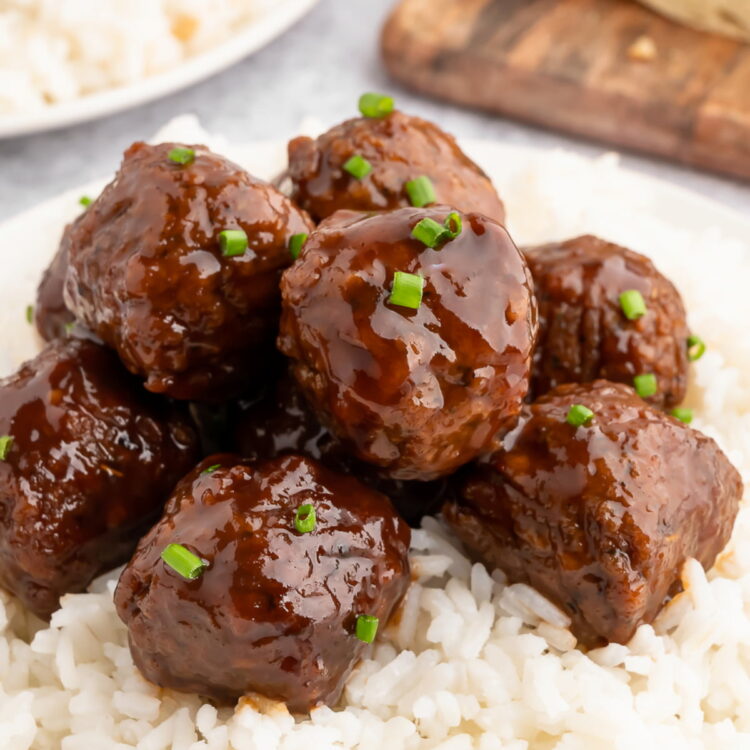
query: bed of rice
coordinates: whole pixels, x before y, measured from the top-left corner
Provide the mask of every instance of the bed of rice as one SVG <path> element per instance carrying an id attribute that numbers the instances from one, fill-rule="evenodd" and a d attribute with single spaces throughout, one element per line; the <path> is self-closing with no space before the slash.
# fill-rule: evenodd
<path id="1" fill-rule="evenodd" d="M 173 67 L 186 58 L 209 49 L 243 26 L 272 4 L 275 0 L 3 0 L 0 4 L 0 114 L 27 113 L 103 90 L 130 84 Z"/>
<path id="2" fill-rule="evenodd" d="M 651 626 L 642 626 L 628 646 L 614 645 L 585 654 L 576 649 L 564 615 L 525 585 L 506 585 L 502 574 L 471 564 L 440 522 L 431 518 L 413 536 L 412 561 L 416 578 L 398 618 L 348 680 L 342 707 L 316 709 L 309 718 L 294 721 L 283 706 L 248 696 L 236 710 L 218 709 L 194 696 L 162 690 L 144 681 L 131 662 L 124 629 L 112 607 L 115 573 L 99 580 L 88 594 L 66 596 L 48 627 L 31 619 L 11 597 L 0 593 L 0 749 L 5 750 L 326 750 L 330 748 L 370 750 L 699 750 L 750 748 L 750 510 L 742 508 L 732 543 L 708 577 L 695 561 L 683 570 L 685 589 Z M 694 367 L 688 405 L 696 409 L 696 426 L 715 437 L 748 481 L 750 477 L 750 342 L 746 334 L 750 311 L 750 248 L 711 227 L 697 233 L 666 222 L 653 207 L 638 213 L 638 200 L 649 203 L 648 189 L 626 200 L 612 188 L 617 162 L 608 157 L 593 165 L 566 154 L 549 154 L 508 180 L 501 163 L 489 151 L 476 152 L 507 198 L 514 233 L 522 243 L 592 231 L 649 254 L 680 288 L 688 304 L 691 324 L 708 342 L 708 352 Z"/>

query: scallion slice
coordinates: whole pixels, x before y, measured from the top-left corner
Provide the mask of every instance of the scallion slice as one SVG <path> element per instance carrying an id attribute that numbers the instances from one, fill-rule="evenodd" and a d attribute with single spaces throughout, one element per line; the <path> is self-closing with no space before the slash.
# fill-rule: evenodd
<path id="1" fill-rule="evenodd" d="M 393 285 L 390 297 L 388 301 L 394 305 L 415 309 L 420 307 L 423 294 L 424 280 L 420 275 L 397 271 L 394 275 Z"/>
<path id="2" fill-rule="evenodd" d="M 32 305 L 27 305 L 25 313 L 27 322 L 30 324 L 34 321 L 33 320 L 34 309 Z"/>
<path id="3" fill-rule="evenodd" d="M 363 116 L 370 118 L 381 118 L 386 116 L 393 112 L 395 104 L 393 98 L 389 96 L 372 92 L 368 92 L 361 96 L 358 103 L 359 109 Z"/>
<path id="4" fill-rule="evenodd" d="M 365 158 L 360 155 L 354 155 L 343 165 L 343 169 L 358 180 L 361 180 L 373 171 L 372 165 Z"/>
<path id="5" fill-rule="evenodd" d="M 434 249 L 443 241 L 449 238 L 449 232 L 445 226 L 430 218 L 426 217 L 418 222 L 412 230 L 412 237 L 427 246 Z"/>
<path id="6" fill-rule="evenodd" d="M 307 233 L 301 233 L 291 236 L 289 243 L 289 248 L 290 254 L 293 260 L 298 259 L 301 253 L 303 247 L 309 236 Z"/>
<path id="7" fill-rule="evenodd" d="M 637 394 L 642 398 L 647 398 L 655 395 L 658 391 L 658 382 L 656 376 L 652 373 L 645 373 L 634 376 L 633 383 Z"/>
<path id="8" fill-rule="evenodd" d="M 688 408 L 675 408 L 669 413 L 674 417 L 680 421 L 686 424 L 690 424 L 693 420 L 693 411 Z"/>
<path id="9" fill-rule="evenodd" d="M 359 615 L 357 618 L 355 632 L 357 638 L 362 641 L 369 644 L 375 640 L 379 624 L 379 618 L 371 615 Z"/>
<path id="10" fill-rule="evenodd" d="M 242 255 L 245 253 L 248 247 L 248 237 L 244 230 L 238 229 L 233 230 L 224 230 L 219 233 L 219 241 L 223 257 L 230 257 Z"/>
<path id="11" fill-rule="evenodd" d="M 86 207 L 90 206 L 92 202 L 92 198 L 86 195 L 84 195 L 79 198 L 79 204 L 84 207 Z"/>
<path id="12" fill-rule="evenodd" d="M 647 311 L 646 303 L 640 291 L 636 290 L 628 290 L 620 294 L 619 299 L 620 306 L 625 317 L 629 320 L 635 320 L 643 316 Z"/>
<path id="13" fill-rule="evenodd" d="M 301 534 L 309 533 L 315 530 L 317 521 L 315 507 L 309 502 L 298 507 L 295 513 L 294 524 L 296 531 Z"/>
<path id="14" fill-rule="evenodd" d="M 698 336 L 692 333 L 687 339 L 688 353 L 688 357 L 689 361 L 697 361 L 705 354 L 706 348 L 705 342 Z"/>
<path id="15" fill-rule="evenodd" d="M 444 223 L 445 227 L 449 234 L 450 239 L 454 239 L 460 235 L 462 231 L 462 217 L 456 212 L 451 212 L 446 219 Z"/>
<path id="16" fill-rule="evenodd" d="M 566 419 L 567 423 L 573 426 L 578 427 L 588 424 L 594 418 L 594 412 L 584 405 L 578 404 L 573 404 L 570 408 L 567 414 Z"/>
<path id="17" fill-rule="evenodd" d="M 221 468 L 221 464 L 215 464 L 208 467 L 201 472 L 201 475 L 205 475 L 210 474 L 214 472 L 218 469 Z"/>
<path id="18" fill-rule="evenodd" d="M 437 198 L 433 183 L 429 177 L 425 176 L 421 176 L 413 180 L 407 182 L 405 186 L 408 195 L 412 206 L 420 208 L 436 202 Z"/>
<path id="19" fill-rule="evenodd" d="M 173 162 L 182 165 L 189 165 L 195 160 L 195 152 L 193 149 L 182 147 L 177 147 L 170 150 L 167 157 Z"/>
<path id="20" fill-rule="evenodd" d="M 0 436 L 0 460 L 6 460 L 7 457 L 13 443 L 13 437 L 8 435 Z"/>
<path id="21" fill-rule="evenodd" d="M 198 578 L 203 572 L 206 567 L 206 563 L 181 544 L 177 544 L 171 543 L 161 552 L 161 557 L 165 564 L 184 578 L 191 580 Z"/>

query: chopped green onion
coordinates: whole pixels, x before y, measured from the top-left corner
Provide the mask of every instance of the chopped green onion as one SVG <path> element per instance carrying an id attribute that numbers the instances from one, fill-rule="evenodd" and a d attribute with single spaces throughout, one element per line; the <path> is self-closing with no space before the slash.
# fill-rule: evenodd
<path id="1" fill-rule="evenodd" d="M 171 161 L 181 165 L 187 165 L 192 163 L 195 158 L 195 152 L 193 149 L 181 147 L 176 147 L 169 151 L 168 157 Z"/>
<path id="2" fill-rule="evenodd" d="M 675 408 L 669 413 L 674 417 L 680 421 L 686 424 L 690 424 L 693 420 L 693 411 L 688 408 Z"/>
<path id="3" fill-rule="evenodd" d="M 633 382 L 637 394 L 642 398 L 647 398 L 654 395 L 658 392 L 658 384 L 656 376 L 652 372 L 635 376 Z"/>
<path id="4" fill-rule="evenodd" d="M 704 354 L 706 350 L 706 344 L 700 337 L 692 333 L 687 339 L 688 353 L 688 358 L 690 362 L 699 360 Z"/>
<path id="5" fill-rule="evenodd" d="M 309 236 L 307 233 L 301 233 L 291 236 L 289 243 L 289 248 L 290 254 L 293 260 L 298 259 L 301 253 L 303 247 Z"/>
<path id="6" fill-rule="evenodd" d="M 436 202 L 437 199 L 433 183 L 429 177 L 425 176 L 421 176 L 413 180 L 407 182 L 405 186 L 408 195 L 412 206 L 420 208 Z"/>
<path id="7" fill-rule="evenodd" d="M 71 333 L 75 326 L 76 322 L 74 321 L 68 321 L 64 326 L 64 330 L 67 336 Z"/>
<path id="8" fill-rule="evenodd" d="M 619 303 L 625 317 L 629 320 L 635 320 L 643 316 L 647 311 L 646 303 L 641 293 L 637 290 L 628 290 L 619 295 Z"/>
<path id="9" fill-rule="evenodd" d="M 214 472 L 218 469 L 221 468 L 221 464 L 215 464 L 208 467 L 201 472 L 201 475 L 205 475 L 210 474 Z"/>
<path id="10" fill-rule="evenodd" d="M 424 279 L 419 275 L 397 271 L 394 275 L 393 285 L 390 297 L 388 301 L 392 304 L 413 309 L 418 309 L 421 305 L 424 283 Z"/>
<path id="11" fill-rule="evenodd" d="M 365 158 L 360 155 L 354 155 L 343 165 L 343 169 L 358 180 L 360 180 L 367 176 L 373 169 L 371 164 Z"/>
<path id="12" fill-rule="evenodd" d="M 84 207 L 88 207 L 92 202 L 92 198 L 86 195 L 84 195 L 79 198 L 79 204 Z"/>
<path id="13" fill-rule="evenodd" d="M 418 222 L 413 229 L 411 235 L 413 238 L 421 242 L 426 246 L 434 249 L 444 240 L 448 239 L 450 235 L 449 230 L 444 226 L 430 218 L 426 217 Z"/>
<path id="14" fill-rule="evenodd" d="M 32 305 L 28 305 L 26 308 L 26 314 L 25 312 L 27 322 L 30 324 L 33 322 L 33 317 L 34 309 Z"/>
<path id="15" fill-rule="evenodd" d="M 307 503 L 298 507 L 295 513 L 294 524 L 296 531 L 301 534 L 309 533 L 315 530 L 316 526 L 316 514 L 315 507 L 311 504 Z"/>
<path id="16" fill-rule="evenodd" d="M 206 566 L 206 563 L 182 545 L 173 543 L 168 545 L 161 553 L 161 557 L 165 564 L 186 579 L 193 580 L 201 576 Z"/>
<path id="17" fill-rule="evenodd" d="M 456 212 L 451 212 L 446 219 L 444 223 L 445 227 L 449 234 L 450 239 L 454 239 L 460 235 L 462 231 L 462 217 Z"/>
<path id="18" fill-rule="evenodd" d="M 371 92 L 362 95 L 359 100 L 358 104 L 360 112 L 366 117 L 371 118 L 381 118 L 390 114 L 394 109 L 395 104 L 393 98 L 389 96 Z"/>
<path id="19" fill-rule="evenodd" d="M 244 230 L 239 229 L 237 230 L 224 230 L 219 233 L 219 238 L 222 255 L 226 257 L 238 256 L 244 254 L 248 247 L 248 237 Z"/>
<path id="20" fill-rule="evenodd" d="M 379 618 L 371 615 L 358 615 L 356 622 L 356 627 L 355 632 L 358 639 L 366 643 L 372 643 L 375 639 L 379 624 Z"/>
<path id="21" fill-rule="evenodd" d="M 0 460 L 5 460 L 9 452 L 13 442 L 13 436 L 0 436 Z"/>
<path id="22" fill-rule="evenodd" d="M 582 426 L 590 422 L 594 416 L 594 412 L 585 406 L 580 404 L 576 404 L 571 406 L 567 414 L 566 419 L 567 423 L 573 426 L 578 427 Z"/>

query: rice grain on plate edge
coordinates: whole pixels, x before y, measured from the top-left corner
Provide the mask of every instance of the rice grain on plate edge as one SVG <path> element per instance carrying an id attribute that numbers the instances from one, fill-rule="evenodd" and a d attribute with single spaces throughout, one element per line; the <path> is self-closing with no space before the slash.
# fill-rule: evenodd
<path id="1" fill-rule="evenodd" d="M 287 750 L 329 748 L 448 750 L 593 750 L 743 748 L 750 746 L 750 511 L 742 507 L 732 544 L 707 578 L 698 564 L 688 564 L 683 575 L 687 590 L 662 612 L 654 627 L 643 626 L 629 646 L 612 645 L 583 655 L 565 626 L 566 617 L 525 585 L 505 586 L 502 575 L 471 564 L 439 522 L 430 519 L 413 537 L 412 560 L 418 578 L 387 636 L 351 677 L 345 693 L 346 710 L 316 709 L 308 720 L 296 723 L 283 706 L 249 698 L 235 711 L 214 708 L 194 696 L 179 694 L 146 683 L 131 662 L 125 629 L 114 612 L 110 596 L 117 576 L 111 573 L 92 594 L 67 596 L 48 628 L 32 622 L 9 596 L 0 594 L 0 747 L 15 750 L 138 748 L 142 750 Z M 750 342 L 743 339 L 750 308 L 742 280 L 750 278 L 750 249 L 709 227 L 700 236 L 666 222 L 649 205 L 648 190 L 638 195 L 644 213 L 624 215 L 608 179 L 618 167 L 608 159 L 584 171 L 580 160 L 562 154 L 533 165 L 512 184 L 503 183 L 503 167 L 476 154 L 509 198 L 512 231 L 522 244 L 592 231 L 645 252 L 684 294 L 692 326 L 707 342 L 710 350 L 695 366 L 687 405 L 696 409 L 696 426 L 717 440 L 748 481 L 750 471 Z"/>

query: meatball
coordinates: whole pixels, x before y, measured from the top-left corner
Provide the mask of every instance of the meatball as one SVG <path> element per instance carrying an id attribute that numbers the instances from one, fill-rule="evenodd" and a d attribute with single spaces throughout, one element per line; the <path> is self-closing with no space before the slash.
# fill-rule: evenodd
<path id="1" fill-rule="evenodd" d="M 278 324 L 280 272 L 291 260 L 288 246 L 291 236 L 310 230 L 309 218 L 273 187 L 254 178 L 238 166 L 200 146 L 190 146 L 195 158 L 184 164 L 172 160 L 176 144 L 149 145 L 137 142 L 126 152 L 118 175 L 65 235 L 62 249 L 69 253 L 70 262 L 65 285 L 66 302 L 77 318 L 117 351 L 127 368 L 146 379 L 146 389 L 180 399 L 217 400 L 229 398 L 262 371 L 267 350 L 272 350 Z M 240 234 L 222 247 L 220 234 L 226 230 Z M 247 250 L 241 235 L 246 234 Z"/>
<path id="2" fill-rule="evenodd" d="M 61 248 L 57 253 L 49 266 L 45 271 L 37 290 L 37 297 L 34 312 L 34 322 L 39 333 L 46 342 L 66 335 L 66 330 L 75 320 L 74 316 L 67 308 L 64 301 L 63 292 L 68 263 L 67 249 Z M 65 232 L 71 231 L 71 227 L 67 226 Z"/>
<path id="3" fill-rule="evenodd" d="M 562 385 L 523 410 L 516 427 L 505 435 L 502 449 L 465 473 L 457 491 L 458 499 L 447 504 L 443 515 L 470 551 L 489 566 L 503 569 L 512 581 L 529 583 L 568 613 L 572 620 L 572 630 L 584 645 L 595 646 L 607 641 L 626 643 L 640 624 L 652 622 L 667 598 L 679 589 L 679 575 L 686 558 L 693 557 L 708 569 L 729 539 L 742 493 L 741 477 L 713 440 L 646 404 L 624 385 L 598 381 L 588 385 Z M 572 405 L 583 405 L 594 413 L 581 427 L 568 415 Z"/>
<path id="4" fill-rule="evenodd" d="M 291 711 L 303 712 L 322 702 L 334 704 L 342 692 L 344 681 L 367 646 L 356 636 L 359 616 L 377 616 L 381 629 L 408 588 L 410 578 L 408 556 L 410 532 L 383 496 L 308 459 L 291 455 L 256 464 L 228 454 L 208 458 L 177 486 L 161 521 L 145 536 L 120 579 L 115 595 L 116 610 L 128 627 L 130 647 L 135 662 L 150 682 L 228 702 L 250 691 L 287 703 Z M 207 564 L 201 576 L 191 580 L 183 577 L 159 558 L 169 544 L 180 544 Z M 298 509 L 310 503 L 314 508 L 314 529 L 296 528 Z"/>
<path id="5" fill-rule="evenodd" d="M 15 595 L 38 616 L 47 617 L 56 609 L 62 593 L 83 591 L 94 577 L 128 560 L 139 538 L 157 518 L 164 502 L 181 476 L 194 465 L 197 455 L 197 438 L 189 421 L 171 405 L 144 391 L 138 382 L 124 370 L 114 354 L 91 340 L 72 338 L 54 340 L 34 359 L 24 364 L 17 373 L 0 381 L 0 434 L 3 438 L 0 465 L 0 584 Z"/>
<path id="6" fill-rule="evenodd" d="M 464 211 L 481 213 L 502 223 L 505 219 L 504 207 L 489 178 L 458 146 L 455 139 L 430 122 L 395 111 L 384 118 L 360 118 L 347 121 L 331 129 L 316 140 L 306 137 L 297 137 L 288 146 L 289 162 L 288 176 L 292 184 L 292 199 L 319 221 L 342 209 L 366 211 L 387 210 L 411 206 L 405 183 L 422 176 L 429 176 L 434 186 L 438 203 L 451 205 Z M 364 158 L 373 169 L 359 180 L 343 168 L 354 155 Z"/>
<path id="7" fill-rule="evenodd" d="M 539 306 L 540 334 L 534 357 L 532 392 L 537 397 L 558 385 L 574 382 L 588 382 L 601 378 L 632 385 L 636 375 L 654 374 L 658 385 L 657 393 L 647 399 L 652 405 L 668 408 L 679 404 L 686 395 L 688 366 L 687 351 L 688 328 L 682 299 L 672 283 L 661 274 L 646 257 L 593 236 L 584 236 L 559 244 L 551 244 L 524 250 L 532 274 Z M 639 291 L 646 305 L 646 314 L 635 320 L 628 320 L 621 306 L 620 295 L 629 290 Z"/>
<path id="8" fill-rule="evenodd" d="M 356 477 L 363 483 L 389 497 L 401 516 L 412 526 L 418 526 L 424 516 L 436 513 L 440 508 L 446 488 L 446 480 L 427 482 L 396 480 L 383 475 L 377 468 L 356 459 L 323 427 L 292 378 L 288 376 L 281 378 L 264 398 L 243 409 L 234 429 L 236 444 L 241 455 L 252 460 L 266 459 L 289 453 L 298 453 L 320 461 L 328 467 Z"/>
<path id="9" fill-rule="evenodd" d="M 527 266 L 503 226 L 479 214 L 464 214 L 459 235 L 432 248 L 411 236 L 413 229 L 425 219 L 443 223 L 451 209 L 438 207 L 427 209 L 406 208 L 378 215 L 339 211 L 312 233 L 299 259 L 282 277 L 283 304 L 279 349 L 292 359 L 292 373 L 325 425 L 361 460 L 377 465 L 393 478 L 425 481 L 447 475 L 485 450 L 503 422 L 518 413 L 528 388 L 531 354 L 537 328 L 536 311 Z M 422 277 L 423 297 L 417 309 L 392 303 L 391 293 L 396 271 Z"/>

